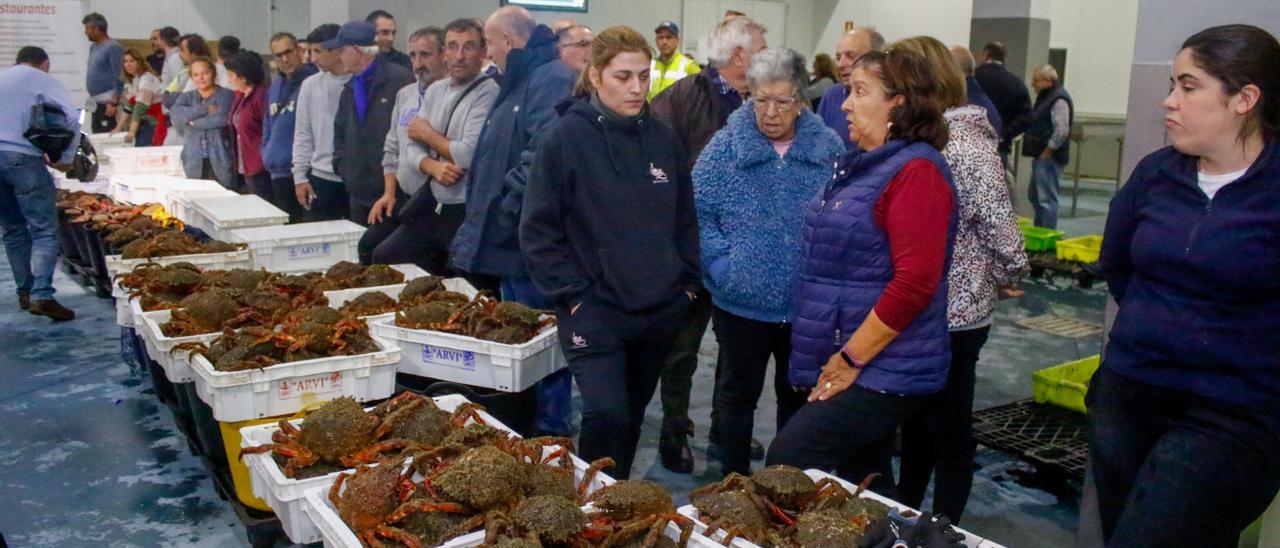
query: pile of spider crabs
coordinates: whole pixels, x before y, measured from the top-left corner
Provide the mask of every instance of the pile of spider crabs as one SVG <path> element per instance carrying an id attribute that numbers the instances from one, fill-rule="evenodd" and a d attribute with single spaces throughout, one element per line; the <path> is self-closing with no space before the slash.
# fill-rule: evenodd
<path id="1" fill-rule="evenodd" d="M 678 514 L 670 494 L 656 484 L 644 481 L 613 481 L 599 471 L 614 464 L 607 458 L 588 464 L 572 457 L 573 441 L 566 438 L 520 438 L 499 425 L 486 422 L 477 404 L 462 403 L 452 413 L 442 410 L 431 399 L 407 391 L 366 411 L 348 397 L 319 406 L 297 426 L 283 419 L 270 444 L 242 449 L 241 456 L 269 453 L 287 478 L 305 478 L 338 472 L 326 495 L 336 514 L 365 546 L 435 546 L 454 538 L 484 530 L 484 546 L 685 546 L 692 533 L 693 521 Z M 674 524 L 681 532 L 667 536 L 668 524 Z"/>
<path id="2" fill-rule="evenodd" d="M 108 197 L 84 192 L 70 192 L 59 190 L 56 205 L 71 223 L 87 223 L 89 229 L 102 235 L 111 252 L 120 254 L 122 259 L 140 259 L 186 255 L 229 252 L 242 249 L 244 244 L 233 244 L 217 240 L 201 241 L 191 234 L 184 231 L 181 222 L 170 217 L 156 220 L 155 216 L 162 208 L 157 204 L 135 205 L 117 202 Z"/>
<path id="3" fill-rule="evenodd" d="M 510 344 L 525 343 L 555 321 L 554 317 L 516 303 L 499 302 L 483 291 L 472 297 L 446 289 L 442 276 L 422 276 L 405 283 L 398 300 L 381 291 L 368 291 L 332 309 L 325 291 L 379 287 L 404 283 L 405 274 L 385 264 L 365 266 L 341 261 L 324 272 L 289 274 L 246 269 L 204 270 L 185 262 L 162 264 L 147 262 L 116 276 L 116 283 L 133 298 L 137 298 L 142 311 L 170 310 L 170 318 L 159 326 L 165 337 L 178 338 L 209 334 L 221 334 L 210 343 L 192 342 L 179 344 L 173 349 L 205 356 L 217 371 L 240 371 L 317 358 L 370 353 L 379 349 L 369 332 L 365 317 L 394 313 L 396 324 L 407 328 L 436 330 Z"/>

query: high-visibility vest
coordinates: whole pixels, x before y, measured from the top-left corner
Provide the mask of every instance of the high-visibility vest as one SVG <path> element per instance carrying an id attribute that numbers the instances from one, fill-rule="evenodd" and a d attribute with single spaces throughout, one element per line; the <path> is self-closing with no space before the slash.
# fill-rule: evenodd
<path id="1" fill-rule="evenodd" d="M 676 53 L 668 63 L 663 64 L 656 58 L 651 61 L 651 72 L 650 76 L 651 88 L 648 97 L 651 101 L 657 95 L 684 77 L 695 74 L 701 71 L 701 67 L 689 57 L 681 53 Z"/>

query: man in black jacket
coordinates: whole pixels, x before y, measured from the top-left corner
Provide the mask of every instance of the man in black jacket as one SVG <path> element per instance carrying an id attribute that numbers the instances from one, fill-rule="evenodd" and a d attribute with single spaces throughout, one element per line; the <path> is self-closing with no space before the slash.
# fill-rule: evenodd
<path id="1" fill-rule="evenodd" d="M 395 64 L 381 60 L 374 42 L 375 32 L 373 24 L 363 21 L 352 21 L 343 25 L 337 37 L 324 43 L 325 50 L 338 50 L 343 65 L 352 76 L 345 86 L 341 96 L 334 128 L 334 164 L 336 173 L 342 178 L 350 196 L 350 220 L 365 226 L 381 222 L 394 222 L 393 212 L 397 201 L 398 187 L 386 183 L 382 174 L 381 158 L 386 135 L 389 129 L 398 91 L 415 80 L 411 73 Z"/>
<path id="2" fill-rule="evenodd" d="M 981 87 L 995 105 L 1003 125 L 1002 139 L 999 148 L 1005 167 L 1009 168 L 1009 154 L 1011 150 L 1011 141 L 1025 131 L 1030 121 L 1031 103 L 1029 92 L 1023 80 L 1009 71 L 1004 65 L 1006 50 L 1004 45 L 998 42 L 990 42 L 982 50 L 983 64 L 975 70 L 975 76 Z"/>
<path id="3" fill-rule="evenodd" d="M 374 25 L 375 29 L 375 42 L 379 50 L 379 58 L 400 66 L 408 70 L 412 70 L 411 61 L 409 55 L 395 49 L 394 42 L 399 29 L 394 18 L 389 12 L 380 9 L 372 11 L 364 20 Z"/>
<path id="4" fill-rule="evenodd" d="M 730 114 L 742 104 L 747 94 L 747 70 L 754 55 L 767 47 L 764 27 L 745 16 L 733 18 L 718 25 L 709 38 L 708 51 L 710 66 L 697 74 L 680 80 L 654 98 L 651 106 L 653 115 L 672 126 L 685 150 L 690 169 L 714 134 L 726 125 Z M 687 414 L 693 378 L 697 366 L 699 349 L 711 315 L 711 296 L 703 291 L 695 301 L 695 309 L 688 324 L 682 329 L 664 366 L 661 379 L 661 397 L 664 415 L 659 447 L 662 464 L 669 470 L 680 473 L 692 473 L 693 461 L 687 438 L 693 433 L 693 423 Z M 763 446 L 757 453 L 763 457 Z M 715 432 L 710 435 L 714 444 Z"/>

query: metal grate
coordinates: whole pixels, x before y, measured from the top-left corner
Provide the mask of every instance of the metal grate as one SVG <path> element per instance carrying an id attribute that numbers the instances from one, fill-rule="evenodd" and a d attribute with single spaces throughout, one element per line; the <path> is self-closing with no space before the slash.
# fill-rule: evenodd
<path id="1" fill-rule="evenodd" d="M 1066 317 L 1053 314 L 1048 314 L 1015 321 L 1016 325 L 1063 337 L 1074 338 L 1093 336 L 1103 333 L 1103 326 L 1074 318 Z"/>
<path id="2" fill-rule="evenodd" d="M 1052 406 L 1038 404 L 1029 399 L 975 412 L 973 416 L 975 437 L 979 443 L 998 450 L 1013 454 L 1038 466 L 1051 468 L 1082 479 L 1086 470 L 1088 454 L 1087 419 L 1085 415 Z"/>

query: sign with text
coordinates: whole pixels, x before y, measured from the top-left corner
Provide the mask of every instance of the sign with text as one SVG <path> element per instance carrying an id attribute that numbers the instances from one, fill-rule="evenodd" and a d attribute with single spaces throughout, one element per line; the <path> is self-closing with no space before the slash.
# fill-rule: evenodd
<path id="1" fill-rule="evenodd" d="M 502 5 L 518 5 L 535 10 L 572 11 L 587 12 L 587 0 L 502 0 Z"/>
<path id="2" fill-rule="evenodd" d="M 422 358 L 426 364 L 465 370 L 470 371 L 475 371 L 475 361 L 476 357 L 474 352 L 458 350 L 428 345 L 423 345 Z"/>
<path id="3" fill-rule="evenodd" d="M 56 77 L 69 91 L 73 102 L 79 106 L 87 100 L 85 75 L 90 44 L 84 35 L 81 20 L 87 12 L 88 0 L 0 0 L 0 67 L 7 67 L 13 62 L 21 48 L 28 46 L 41 47 L 50 57 L 50 74 Z"/>
<path id="4" fill-rule="evenodd" d="M 278 400 L 283 401 L 298 399 L 305 396 L 313 398 L 324 395 L 336 395 L 341 394 L 343 387 L 343 372 L 331 372 L 312 376 L 280 380 L 276 394 Z"/>

